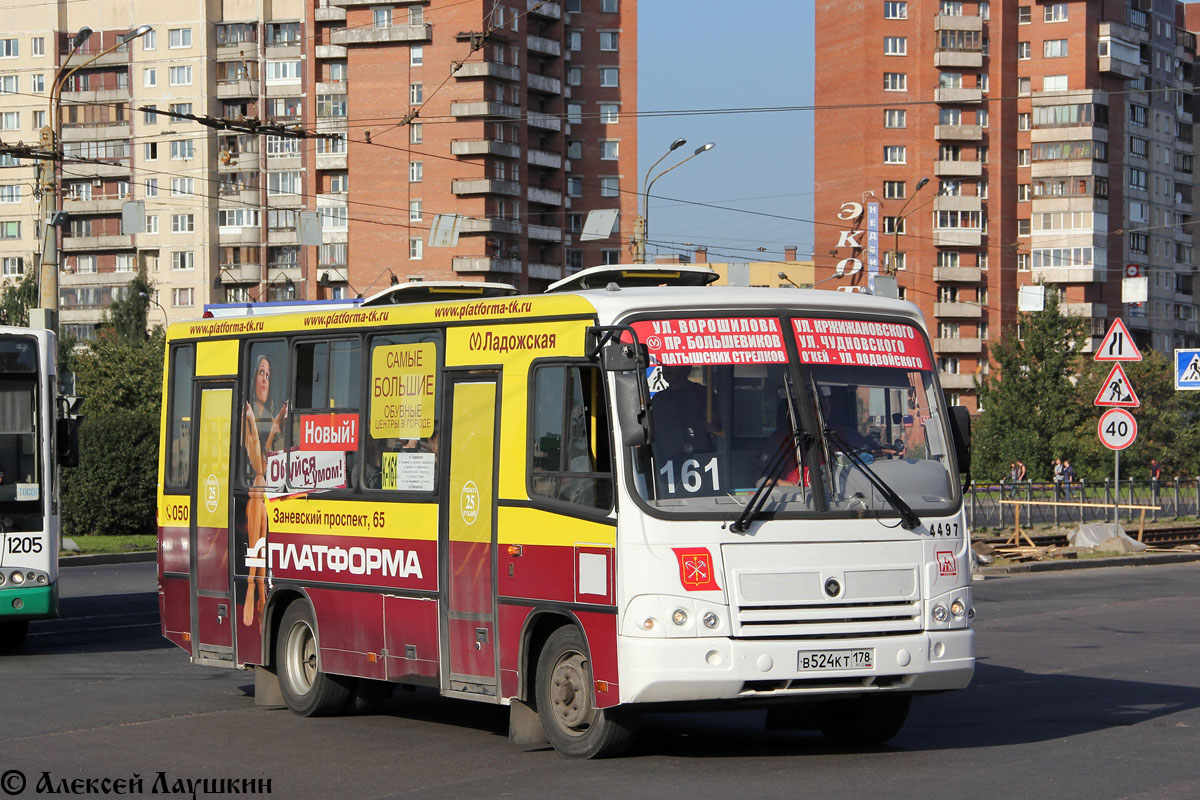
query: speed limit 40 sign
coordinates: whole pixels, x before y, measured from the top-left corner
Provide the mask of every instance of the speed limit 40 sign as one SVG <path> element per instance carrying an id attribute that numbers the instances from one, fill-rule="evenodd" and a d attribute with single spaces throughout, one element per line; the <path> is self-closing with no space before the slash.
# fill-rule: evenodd
<path id="1" fill-rule="evenodd" d="M 1132 414 L 1124 408 L 1111 408 L 1101 416 L 1098 425 L 1098 436 L 1101 443 L 1111 450 L 1122 450 L 1130 446 L 1135 440 L 1137 436 L 1137 423 Z"/>

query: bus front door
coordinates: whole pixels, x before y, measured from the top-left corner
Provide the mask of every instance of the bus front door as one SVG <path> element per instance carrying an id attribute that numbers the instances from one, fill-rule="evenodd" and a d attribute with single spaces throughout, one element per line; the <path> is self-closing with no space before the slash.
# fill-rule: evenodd
<path id="1" fill-rule="evenodd" d="M 232 383 L 198 383 L 198 396 L 193 408 L 199 408 L 199 434 L 194 452 L 194 487 L 192 499 L 190 538 L 192 599 L 191 620 L 194 661 L 228 663 L 234 659 L 234 607 L 230 574 L 230 471 L 233 394 Z"/>
<path id="2" fill-rule="evenodd" d="M 497 438 L 497 384 L 494 376 L 481 377 L 478 373 L 461 377 L 450 384 L 450 427 L 442 442 L 449 441 L 448 480 L 442 483 L 449 488 L 442 496 L 439 539 L 443 609 L 442 632 L 441 684 L 444 691 L 495 696 L 498 691 L 495 638 L 495 491 Z"/>

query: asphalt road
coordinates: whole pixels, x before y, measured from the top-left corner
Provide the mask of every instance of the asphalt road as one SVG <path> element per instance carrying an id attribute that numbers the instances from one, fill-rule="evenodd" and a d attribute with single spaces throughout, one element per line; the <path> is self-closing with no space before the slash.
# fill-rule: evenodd
<path id="1" fill-rule="evenodd" d="M 67 568 L 63 574 L 63 620 L 36 623 L 23 652 L 0 659 L 0 772 L 21 771 L 29 798 L 45 772 L 58 788 L 62 780 L 140 777 L 146 795 L 162 771 L 171 790 L 179 779 L 270 779 L 271 794 L 291 798 L 455 797 L 705 797 L 1056 798 L 1167 800 L 1200 797 L 1200 563 L 1147 567 L 1123 567 L 989 579 L 976 584 L 979 667 L 969 690 L 919 699 L 903 732 L 888 747 L 861 751 L 834 750 L 816 733 L 765 731 L 758 711 L 648 717 L 632 755 L 612 761 L 572 762 L 545 748 L 523 749 L 507 744 L 505 713 L 496 708 L 437 698 L 432 692 L 397 692 L 382 713 L 325 719 L 301 719 L 285 711 L 254 708 L 249 673 L 190 666 L 184 653 L 158 638 L 153 564 Z M 0 774 L 0 800 L 13 780 Z"/>

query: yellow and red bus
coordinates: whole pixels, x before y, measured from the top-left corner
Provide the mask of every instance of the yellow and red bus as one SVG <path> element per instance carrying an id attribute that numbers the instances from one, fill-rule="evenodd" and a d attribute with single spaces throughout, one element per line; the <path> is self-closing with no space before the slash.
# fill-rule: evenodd
<path id="1" fill-rule="evenodd" d="M 942 396 L 926 329 L 916 307 L 906 302 L 828 291 L 708 287 L 714 273 L 695 267 L 612 266 L 585 270 L 532 297 L 500 284 L 412 284 L 393 288 L 355 307 L 175 323 L 168 331 L 159 487 L 159 590 L 163 634 L 201 664 L 255 669 L 259 703 L 275 696 L 300 715 L 334 714 L 380 682 L 432 687 L 447 696 L 507 705 L 515 742 L 548 741 L 569 757 L 611 755 L 630 745 L 641 710 L 767 706 L 778 720 L 814 725 L 838 742 L 881 743 L 901 729 L 912 696 L 965 687 L 974 670 L 969 550 L 959 478 L 969 459 L 969 424 Z"/>

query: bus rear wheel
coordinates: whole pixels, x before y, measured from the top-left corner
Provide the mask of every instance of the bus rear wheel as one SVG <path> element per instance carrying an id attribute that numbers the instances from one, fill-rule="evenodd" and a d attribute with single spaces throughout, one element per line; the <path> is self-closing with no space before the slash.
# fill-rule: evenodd
<path id="1" fill-rule="evenodd" d="M 25 640 L 29 625 L 29 620 L 19 620 L 15 621 L 9 621 L 0 623 L 0 651 L 10 650 L 14 650 L 19 647 Z"/>
<path id="2" fill-rule="evenodd" d="M 319 647 L 311 609 L 305 601 L 297 601 L 288 606 L 280 624 L 276 655 L 280 687 L 286 704 L 290 710 L 303 716 L 327 716 L 343 713 L 351 696 L 353 681 L 349 678 L 327 674 L 319 670 Z"/>
<path id="3" fill-rule="evenodd" d="M 539 658 L 536 675 L 536 704 L 543 728 L 550 743 L 563 755 L 572 758 L 594 758 L 618 755 L 628 749 L 636 733 L 636 714 L 625 708 L 597 709 L 594 702 L 594 682 L 585 642 L 579 629 L 568 625 L 555 630 L 547 640 Z"/>
<path id="4" fill-rule="evenodd" d="M 905 724 L 911 704 L 911 696 L 907 694 L 879 694 L 834 700 L 821 704 L 814 709 L 814 716 L 817 726 L 830 742 L 840 746 L 858 747 L 880 745 L 894 737 Z"/>

